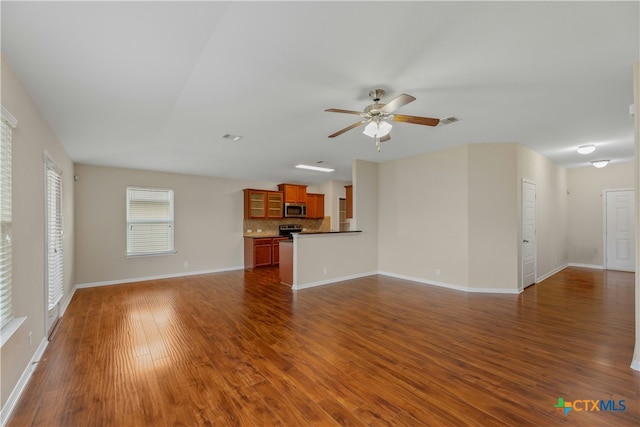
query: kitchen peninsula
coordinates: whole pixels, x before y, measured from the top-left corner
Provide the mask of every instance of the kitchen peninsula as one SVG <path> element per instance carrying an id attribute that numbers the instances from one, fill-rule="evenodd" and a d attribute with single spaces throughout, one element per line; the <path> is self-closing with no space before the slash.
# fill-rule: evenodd
<path id="1" fill-rule="evenodd" d="M 293 240 L 281 241 L 279 246 L 280 274 L 280 281 L 284 284 L 290 285 L 295 290 L 331 283 L 341 280 L 375 274 L 374 271 L 362 273 L 357 257 L 363 233 L 359 231 L 329 231 L 327 232 L 304 232 L 292 234 Z"/>

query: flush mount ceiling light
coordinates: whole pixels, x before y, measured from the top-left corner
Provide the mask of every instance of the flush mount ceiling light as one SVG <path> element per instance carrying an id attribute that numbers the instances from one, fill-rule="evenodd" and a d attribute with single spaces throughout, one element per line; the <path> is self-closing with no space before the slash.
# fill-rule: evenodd
<path id="1" fill-rule="evenodd" d="M 596 147 L 592 144 L 587 144 L 589 145 L 583 145 L 578 147 L 577 152 L 581 154 L 589 154 L 595 151 Z"/>
<path id="2" fill-rule="evenodd" d="M 329 173 L 334 171 L 334 169 L 308 165 L 300 164 L 295 166 L 296 168 L 309 170 L 323 172 Z"/>
<path id="3" fill-rule="evenodd" d="M 598 168 L 602 168 L 606 166 L 609 162 L 609 160 L 597 160 L 591 162 L 594 167 Z"/>
<path id="4" fill-rule="evenodd" d="M 389 134 L 392 128 L 391 124 L 385 121 L 371 121 L 365 128 L 363 132 L 366 135 L 372 138 L 381 138 Z"/>

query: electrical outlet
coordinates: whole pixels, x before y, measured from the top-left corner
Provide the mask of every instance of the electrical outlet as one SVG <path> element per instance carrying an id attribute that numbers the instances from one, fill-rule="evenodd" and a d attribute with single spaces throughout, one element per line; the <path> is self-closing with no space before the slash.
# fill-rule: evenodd
<path id="1" fill-rule="evenodd" d="M 257 229 L 257 232 L 260 233 L 262 232 L 262 229 L 258 228 L 260 229 Z"/>
<path id="2" fill-rule="evenodd" d="M 247 233 L 252 233 L 252 229 L 247 229 Z"/>
<path id="3" fill-rule="evenodd" d="M 189 261 L 184 261 L 184 268 L 188 268 L 189 266 Z"/>
<path id="4" fill-rule="evenodd" d="M 436 269 L 435 272 L 436 276 L 440 276 L 441 272 L 441 271 L 440 269 Z"/>
<path id="5" fill-rule="evenodd" d="M 323 274 L 325 274 L 326 276 L 327 272 L 327 267 L 324 267 L 323 270 Z"/>

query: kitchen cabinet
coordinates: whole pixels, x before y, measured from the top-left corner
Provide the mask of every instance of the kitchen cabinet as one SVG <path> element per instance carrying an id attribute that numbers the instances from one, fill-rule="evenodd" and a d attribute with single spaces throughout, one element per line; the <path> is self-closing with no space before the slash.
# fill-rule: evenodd
<path id="1" fill-rule="evenodd" d="M 275 218 L 283 218 L 283 198 L 284 196 L 282 192 L 278 192 L 269 191 L 267 194 L 267 205 L 266 218 L 270 219 Z"/>
<path id="2" fill-rule="evenodd" d="M 244 254 L 245 270 L 253 270 L 254 268 L 263 267 L 274 266 L 279 264 L 279 246 L 281 241 L 286 240 L 290 240 L 286 237 L 261 237 L 257 238 L 249 237 L 244 237 Z"/>
<path id="3" fill-rule="evenodd" d="M 346 195 L 346 218 L 353 218 L 353 186 L 351 185 L 347 185 L 346 187 L 345 185 Z"/>
<path id="4" fill-rule="evenodd" d="M 257 267 L 272 266 L 272 244 L 273 246 L 272 238 L 249 238 L 245 237 L 244 242 L 244 253 L 245 269 L 252 270 Z"/>
<path id="5" fill-rule="evenodd" d="M 283 200 L 284 194 L 280 192 L 264 190 L 248 189 L 244 189 L 244 217 L 247 219 L 266 219 L 283 218 Z"/>
<path id="6" fill-rule="evenodd" d="M 279 247 L 281 241 L 287 241 L 290 239 L 286 237 L 279 237 L 277 238 L 273 238 L 272 249 L 272 265 L 279 265 L 280 255 L 279 257 L 280 252 Z"/>
<path id="7" fill-rule="evenodd" d="M 307 186 L 294 184 L 279 184 L 278 189 L 284 193 L 284 203 L 307 203 L 307 194 L 306 192 Z"/>
<path id="8" fill-rule="evenodd" d="M 324 194 L 307 193 L 307 213 L 306 218 L 311 219 L 324 219 Z"/>

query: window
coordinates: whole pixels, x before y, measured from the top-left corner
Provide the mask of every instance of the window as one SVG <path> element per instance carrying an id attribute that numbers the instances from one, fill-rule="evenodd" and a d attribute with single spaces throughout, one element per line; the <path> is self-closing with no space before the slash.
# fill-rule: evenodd
<path id="1" fill-rule="evenodd" d="M 63 288 L 64 284 L 63 277 L 64 264 L 63 259 L 63 234 L 62 211 L 62 186 L 61 173 L 57 168 L 54 162 L 47 157 L 45 170 L 46 176 L 46 203 L 47 227 L 46 231 L 47 247 L 47 264 L 46 268 L 47 284 L 48 310 L 53 310 L 61 299 L 63 295 Z"/>
<path id="2" fill-rule="evenodd" d="M 12 155 L 11 143 L 12 129 L 16 126 L 17 122 L 11 115 L 7 113 L 3 106 L 1 118 L 0 159 L 0 329 L 9 324 L 13 318 L 12 307 L 12 217 L 11 199 Z"/>
<path id="3" fill-rule="evenodd" d="M 174 237 L 173 233 L 174 223 L 174 205 L 173 190 L 169 189 L 143 188 L 139 187 L 127 187 L 127 256 L 174 253 Z"/>

